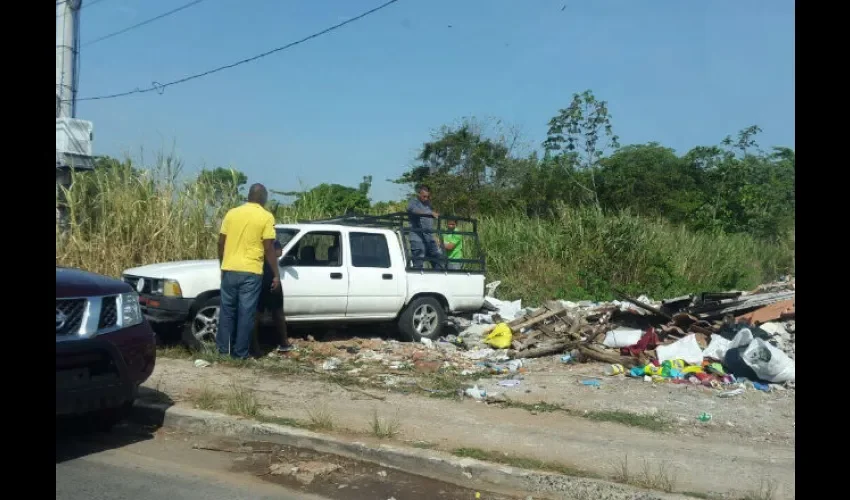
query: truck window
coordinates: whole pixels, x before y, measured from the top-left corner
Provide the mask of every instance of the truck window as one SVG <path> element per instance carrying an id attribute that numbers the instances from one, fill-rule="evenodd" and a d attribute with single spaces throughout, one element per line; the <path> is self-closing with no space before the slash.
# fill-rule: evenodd
<path id="1" fill-rule="evenodd" d="M 280 243 L 282 248 L 286 246 L 300 230 L 295 229 L 285 228 L 276 228 L 276 240 Z"/>
<path id="2" fill-rule="evenodd" d="M 295 265 L 305 267 L 340 267 L 342 264 L 341 243 L 341 237 L 339 232 L 308 232 L 287 252 L 287 257 L 293 257 L 295 260 Z"/>
<path id="3" fill-rule="evenodd" d="M 382 234 L 351 232 L 349 236 L 352 255 L 352 266 L 356 267 L 391 268 L 391 262 L 389 254 L 389 250 L 386 237 Z"/>

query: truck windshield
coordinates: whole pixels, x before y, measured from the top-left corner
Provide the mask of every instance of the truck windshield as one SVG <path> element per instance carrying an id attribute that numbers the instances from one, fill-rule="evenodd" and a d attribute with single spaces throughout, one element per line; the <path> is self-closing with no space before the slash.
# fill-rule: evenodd
<path id="1" fill-rule="evenodd" d="M 295 229 L 285 228 L 276 228 L 276 240 L 280 243 L 282 248 L 285 248 L 286 246 L 299 231 L 300 230 Z"/>

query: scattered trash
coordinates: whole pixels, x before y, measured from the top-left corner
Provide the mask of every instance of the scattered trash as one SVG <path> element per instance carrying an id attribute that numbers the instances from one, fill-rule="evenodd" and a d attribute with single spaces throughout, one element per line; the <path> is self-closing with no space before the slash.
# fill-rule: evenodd
<path id="1" fill-rule="evenodd" d="M 502 380 L 498 382 L 498 385 L 504 387 L 516 387 L 520 385 L 520 380 L 512 379 L 508 379 L 506 380 Z"/>
<path id="2" fill-rule="evenodd" d="M 336 370 L 342 363 L 340 359 L 332 357 L 324 361 L 322 365 L 323 370 L 328 371 Z"/>
<path id="3" fill-rule="evenodd" d="M 614 364 L 605 367 L 604 371 L 605 375 L 612 376 L 620 375 L 625 373 L 625 370 L 622 364 Z"/>
<path id="4" fill-rule="evenodd" d="M 618 328 L 608 332 L 602 344 L 610 348 L 622 348 L 631 346 L 637 344 L 643 334 L 641 330 L 626 328 Z"/>
<path id="5" fill-rule="evenodd" d="M 476 385 L 471 388 L 467 388 L 465 392 L 466 395 L 478 401 L 482 400 L 486 398 L 487 394 L 485 390 L 481 389 Z"/>
<path id="6" fill-rule="evenodd" d="M 600 387 L 601 385 L 601 381 L 596 379 L 586 379 L 581 381 L 581 384 L 587 386 L 596 387 Z"/>
<path id="7" fill-rule="evenodd" d="M 483 342 L 497 349 L 505 349 L 511 346 L 512 336 L 511 328 L 506 323 L 499 323 L 488 335 Z"/>
<path id="8" fill-rule="evenodd" d="M 194 366 L 197 368 L 205 368 L 211 366 L 211 363 L 205 360 L 201 359 L 196 359 L 194 362 Z"/>
<path id="9" fill-rule="evenodd" d="M 745 391 L 746 390 L 742 387 L 733 390 L 721 392 L 717 396 L 721 398 L 727 398 L 736 396 L 744 393 Z"/>
<path id="10" fill-rule="evenodd" d="M 712 415 L 708 413 L 704 412 L 697 417 L 697 419 L 701 422 L 708 422 L 712 419 Z"/>

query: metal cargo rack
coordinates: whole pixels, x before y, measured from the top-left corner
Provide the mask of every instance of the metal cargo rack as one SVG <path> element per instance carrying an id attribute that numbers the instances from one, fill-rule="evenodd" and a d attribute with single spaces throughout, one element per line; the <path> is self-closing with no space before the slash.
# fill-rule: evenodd
<path id="1" fill-rule="evenodd" d="M 476 219 L 444 214 L 437 218 L 430 215 L 415 215 L 404 212 L 396 212 L 391 214 L 381 215 L 360 215 L 354 214 L 316 220 L 298 220 L 302 224 L 332 224 L 356 227 L 366 227 L 390 229 L 400 233 L 405 255 L 407 269 L 417 271 L 432 273 L 452 273 L 456 274 L 479 273 L 486 273 L 486 259 L 480 244 L 478 233 L 478 223 Z M 412 257 L 409 244 L 409 237 L 411 233 L 439 235 L 440 245 L 443 255 L 440 262 L 446 269 L 424 268 L 420 269 L 412 267 Z M 446 255 L 443 236 L 448 234 L 471 238 L 474 242 L 474 248 L 479 258 L 449 259 Z M 410 217 L 432 218 L 436 220 L 436 226 L 433 230 L 411 229 L 409 222 Z M 449 231 L 443 227 L 444 221 L 453 220 L 459 225 L 466 224 L 473 226 L 471 231 Z M 463 265 L 462 269 L 453 270 L 447 269 L 449 263 L 459 263 Z"/>

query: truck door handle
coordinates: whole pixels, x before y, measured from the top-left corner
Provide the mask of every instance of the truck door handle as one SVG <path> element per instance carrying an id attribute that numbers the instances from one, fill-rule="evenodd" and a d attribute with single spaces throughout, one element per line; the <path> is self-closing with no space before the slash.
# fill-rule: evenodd
<path id="1" fill-rule="evenodd" d="M 393 276 L 392 274 L 383 274 L 382 277 L 383 280 L 392 280 Z"/>
<path id="2" fill-rule="evenodd" d="M 342 273 L 341 273 L 335 272 L 337 273 L 330 273 L 330 278 L 335 280 L 342 279 L 343 276 Z"/>

